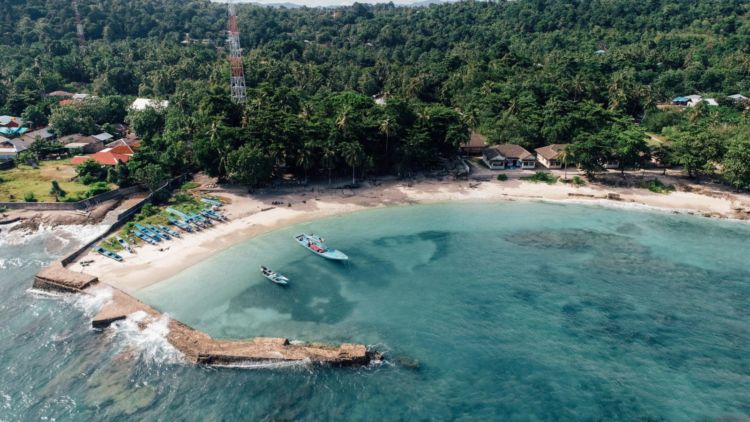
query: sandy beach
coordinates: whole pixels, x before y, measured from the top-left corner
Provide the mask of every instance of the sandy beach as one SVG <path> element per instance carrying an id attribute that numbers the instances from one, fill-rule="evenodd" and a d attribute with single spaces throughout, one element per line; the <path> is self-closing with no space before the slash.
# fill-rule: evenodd
<path id="1" fill-rule="evenodd" d="M 231 221 L 215 224 L 211 229 L 189 234 L 161 245 L 147 245 L 137 248 L 133 256 L 124 251 L 125 262 L 119 263 L 94 253 L 85 254 L 69 267 L 72 271 L 84 271 L 111 285 L 131 293 L 165 279 L 199 262 L 207 257 L 250 237 L 292 224 L 375 207 L 455 201 L 483 201 L 530 200 L 596 204 L 619 207 L 647 207 L 672 212 L 719 218 L 747 218 L 750 211 L 750 196 L 717 191 L 678 191 L 667 194 L 654 193 L 644 189 L 615 188 L 593 184 L 580 187 L 559 183 L 551 185 L 514 179 L 507 181 L 444 181 L 428 180 L 417 182 L 393 181 L 379 183 L 375 186 L 365 186 L 356 190 L 326 189 L 322 186 L 296 190 L 290 193 L 250 194 L 239 188 L 213 188 L 211 193 L 230 200 L 223 210 Z M 94 261 L 84 268 L 81 261 Z M 611 199 L 612 194 L 619 195 L 619 200 Z"/>

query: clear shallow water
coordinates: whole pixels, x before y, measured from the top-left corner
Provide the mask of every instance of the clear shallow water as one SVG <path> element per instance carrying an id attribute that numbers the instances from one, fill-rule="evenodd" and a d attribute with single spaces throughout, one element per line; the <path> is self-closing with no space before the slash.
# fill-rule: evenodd
<path id="1" fill-rule="evenodd" d="M 419 370 L 388 363 L 365 369 L 293 368 L 250 370 L 201 368 L 177 363 L 156 332 L 143 336 L 130 331 L 127 324 L 107 334 L 86 330 L 88 304 L 40 299 L 26 293 L 32 274 L 50 255 L 28 256 L 37 244 L 0 251 L 17 255 L 24 264 L 2 270 L 0 318 L 11 323 L 0 328 L 0 360 L 6 373 L 17 375 L 0 379 L 0 419 L 48 416 L 62 420 L 89 417 L 164 419 L 344 420 L 652 419 L 689 420 L 750 415 L 750 225 L 592 207 L 530 203 L 423 205 L 367 211 L 277 231 L 238 245 L 138 294 L 141 298 L 181 320 L 218 337 L 285 336 L 295 339 L 363 342 L 388 352 L 389 361 L 418 360 Z M 317 231 L 352 258 L 346 266 L 324 260 L 296 245 L 290 236 L 301 231 Z M 257 266 L 264 263 L 290 277 L 292 285 L 285 290 L 260 277 Z"/>

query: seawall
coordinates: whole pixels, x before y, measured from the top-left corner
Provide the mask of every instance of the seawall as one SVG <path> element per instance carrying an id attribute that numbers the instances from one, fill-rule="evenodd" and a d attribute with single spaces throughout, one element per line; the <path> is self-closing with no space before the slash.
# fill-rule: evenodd
<path id="1" fill-rule="evenodd" d="M 177 320 L 169 319 L 167 340 L 192 363 L 216 366 L 238 365 L 252 363 L 273 363 L 306 362 L 339 366 L 363 366 L 380 357 L 379 353 L 370 351 L 364 345 L 350 344 L 333 345 L 292 343 L 287 338 L 276 338 L 258 337 L 246 340 L 224 340 L 216 339 Z M 102 330 L 117 321 L 123 320 L 136 313 L 142 314 L 137 324 L 144 328 L 165 316 L 159 311 L 118 289 L 108 286 L 112 291 L 112 299 L 92 318 L 92 326 Z M 61 262 L 57 262 L 37 273 L 33 287 L 40 289 L 88 294 L 90 289 L 98 287 L 102 284 L 96 277 L 85 273 L 77 273 L 65 268 Z"/>

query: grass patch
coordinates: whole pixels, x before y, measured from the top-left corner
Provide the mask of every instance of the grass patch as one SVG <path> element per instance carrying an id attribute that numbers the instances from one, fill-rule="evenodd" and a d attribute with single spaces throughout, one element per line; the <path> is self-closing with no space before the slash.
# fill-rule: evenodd
<path id="1" fill-rule="evenodd" d="M 179 191 L 168 200 L 167 205 L 159 206 L 151 204 L 146 204 L 139 213 L 134 216 L 132 220 L 127 223 L 119 230 L 118 234 L 130 244 L 136 246 L 143 244 L 143 241 L 131 232 L 135 229 L 135 224 L 139 224 L 144 226 L 153 225 L 158 226 L 162 225 L 170 227 L 169 219 L 172 215 L 166 211 L 166 208 L 171 207 L 186 213 L 197 212 L 207 207 L 201 202 L 185 192 Z M 112 236 L 108 241 L 115 247 L 122 248 Z M 104 246 L 106 242 L 102 242 L 102 247 L 108 248 Z M 178 231 L 180 229 L 172 228 Z"/>
<path id="2" fill-rule="evenodd" d="M 583 186 L 587 183 L 579 176 L 574 176 L 572 180 L 572 183 L 577 186 Z"/>
<path id="3" fill-rule="evenodd" d="M 559 177 L 553 176 L 549 173 L 538 171 L 534 175 L 530 176 L 521 177 L 522 180 L 530 181 L 535 183 L 539 183 L 541 182 L 549 184 L 555 184 Z"/>
<path id="4" fill-rule="evenodd" d="M 652 180 L 644 181 L 640 182 L 639 186 L 648 190 L 655 193 L 665 194 L 669 194 L 671 192 L 675 190 L 674 185 L 666 185 L 658 179 L 654 179 Z"/>
<path id="5" fill-rule="evenodd" d="M 189 190 L 194 189 L 200 186 L 202 186 L 198 183 L 193 181 L 187 181 L 181 185 L 180 190 Z"/>
<path id="6" fill-rule="evenodd" d="M 498 174 L 497 176 L 497 180 L 500 181 L 506 181 L 508 180 L 508 176 L 505 174 Z"/>
<path id="7" fill-rule="evenodd" d="M 58 180 L 59 187 L 68 194 L 60 200 L 72 201 L 78 198 L 84 199 L 90 187 L 71 180 L 76 176 L 75 166 L 70 164 L 70 160 L 54 160 L 41 162 L 38 169 L 34 169 L 30 166 L 23 164 L 19 164 L 14 168 L 0 171 L 0 177 L 3 181 L 0 185 L 0 202 L 13 202 L 22 201 L 27 193 L 32 193 L 38 202 L 55 202 L 55 196 L 50 193 L 52 180 Z M 107 187 L 112 188 L 114 184 Z"/>

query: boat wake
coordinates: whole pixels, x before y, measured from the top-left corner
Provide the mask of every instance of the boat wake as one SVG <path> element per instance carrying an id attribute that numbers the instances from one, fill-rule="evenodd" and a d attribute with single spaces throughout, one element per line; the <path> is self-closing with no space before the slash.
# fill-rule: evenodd
<path id="1" fill-rule="evenodd" d="M 120 344 L 120 352 L 141 362 L 157 364 L 179 364 L 185 362 L 183 354 L 172 345 L 168 340 L 170 318 L 166 314 L 155 320 L 142 311 L 137 311 L 129 316 L 124 320 L 113 323 L 109 331 L 113 340 Z"/>

